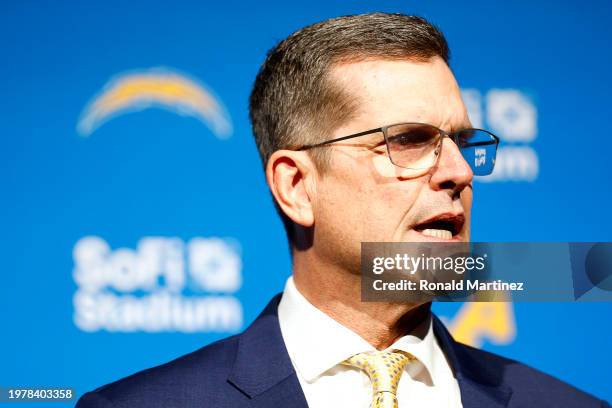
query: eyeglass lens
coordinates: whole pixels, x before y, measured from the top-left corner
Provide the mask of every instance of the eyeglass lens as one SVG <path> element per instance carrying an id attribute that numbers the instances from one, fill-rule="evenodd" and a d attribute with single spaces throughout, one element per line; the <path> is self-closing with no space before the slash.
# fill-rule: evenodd
<path id="1" fill-rule="evenodd" d="M 420 124 L 402 124 L 387 127 L 386 139 L 391 161 L 398 166 L 409 169 L 419 170 L 428 169 L 435 166 L 442 138 L 441 131 L 432 125 Z M 471 129 L 465 129 L 452 134 L 451 136 L 457 145 L 464 158 L 470 166 L 475 175 L 480 176 L 491 174 L 494 168 L 497 145 L 497 141 L 491 134 L 483 130 Z"/>

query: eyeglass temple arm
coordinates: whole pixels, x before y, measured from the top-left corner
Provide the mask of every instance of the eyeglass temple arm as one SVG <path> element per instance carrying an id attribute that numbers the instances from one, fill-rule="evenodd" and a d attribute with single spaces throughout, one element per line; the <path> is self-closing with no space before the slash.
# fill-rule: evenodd
<path id="1" fill-rule="evenodd" d="M 377 128 L 373 129 L 346 136 L 330 140 L 316 144 L 312 145 L 305 145 L 298 148 L 296 150 L 300 151 L 322 146 L 332 143 L 362 136 L 383 131 L 383 128 Z"/>
<path id="2" fill-rule="evenodd" d="M 497 145 L 498 143 L 498 141 L 496 140 L 494 141 L 483 141 L 479 142 L 467 143 L 460 146 L 463 147 L 472 147 L 476 146 L 493 145 L 493 144 Z"/>

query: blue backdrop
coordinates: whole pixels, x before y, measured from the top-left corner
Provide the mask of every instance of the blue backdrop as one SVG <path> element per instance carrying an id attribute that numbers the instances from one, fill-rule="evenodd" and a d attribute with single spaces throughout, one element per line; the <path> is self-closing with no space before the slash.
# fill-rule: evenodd
<path id="1" fill-rule="evenodd" d="M 503 140 L 495 175 L 476 183 L 472 232 L 474 241 L 611 241 L 612 220 L 609 216 L 612 138 L 606 132 L 612 113 L 609 82 L 612 5 L 608 1 L 574 2 L 472 2 L 468 5 L 451 1 L 409 2 L 377 1 L 353 3 L 327 0 L 250 4 L 233 0 L 221 2 L 30 2 L 3 3 L 0 7 L 0 136 L 0 210 L 2 283 L 0 287 L 0 386 L 72 386 L 80 394 L 101 384 L 166 361 L 240 330 L 253 320 L 271 296 L 281 290 L 291 269 L 283 229 L 274 211 L 262 174 L 248 119 L 247 100 L 256 72 L 270 46 L 300 27 L 328 17 L 371 11 L 396 11 L 423 15 L 444 29 L 452 49 L 452 63 L 474 123 L 499 133 Z M 610 303 L 540 304 L 520 303 L 475 308 L 468 305 L 435 305 L 460 339 L 525 362 L 611 401 Z"/>

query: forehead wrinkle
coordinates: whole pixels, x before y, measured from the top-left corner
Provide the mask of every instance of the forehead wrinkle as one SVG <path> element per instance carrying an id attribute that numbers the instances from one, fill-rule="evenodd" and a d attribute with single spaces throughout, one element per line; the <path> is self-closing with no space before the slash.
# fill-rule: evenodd
<path id="1" fill-rule="evenodd" d="M 472 128 L 472 125 L 469 119 L 463 118 L 462 119 L 452 120 L 447 121 L 436 127 L 438 127 L 443 130 L 450 133 L 470 128 Z"/>
<path id="2" fill-rule="evenodd" d="M 461 105 L 457 105 L 457 106 L 446 109 L 445 118 L 436 126 L 443 130 L 448 132 L 452 132 L 463 129 L 472 127 L 471 123 L 467 114 L 466 108 L 461 100 Z"/>
<path id="3" fill-rule="evenodd" d="M 372 65 L 367 62 L 375 62 L 386 63 L 390 61 L 361 61 L 360 63 L 334 64 L 330 70 L 330 76 L 338 86 L 342 88 L 345 95 L 352 98 L 356 109 L 352 118 L 354 126 L 346 124 L 349 132 L 344 134 L 336 133 L 336 137 L 381 126 L 411 122 L 427 123 L 448 131 L 466 127 L 469 121 L 456 81 L 452 78 L 448 81 L 435 81 L 425 86 L 417 80 L 405 76 L 399 81 L 410 94 L 403 93 L 399 94 L 405 101 L 389 101 L 381 96 L 381 90 L 388 86 L 392 95 L 396 87 L 389 87 L 388 83 L 395 74 L 399 72 L 394 64 L 387 66 Z M 442 69 L 447 70 L 446 66 L 441 67 L 433 66 L 429 63 L 422 63 L 414 64 L 414 61 L 402 61 L 410 64 L 410 68 L 415 70 L 415 79 L 423 75 L 423 69 L 433 69 L 434 74 Z M 381 76 L 387 72 L 391 72 L 391 77 Z M 397 92 L 393 97 L 398 97 Z"/>
<path id="4" fill-rule="evenodd" d="M 420 99 L 409 106 L 410 113 L 405 116 L 401 115 L 403 119 L 394 123 L 409 122 L 418 122 L 432 125 L 446 131 L 453 131 L 457 129 L 462 129 L 471 126 L 465 106 L 461 99 L 455 99 L 453 94 L 449 94 L 446 98 L 434 98 L 429 94 L 420 94 L 414 96 Z"/>

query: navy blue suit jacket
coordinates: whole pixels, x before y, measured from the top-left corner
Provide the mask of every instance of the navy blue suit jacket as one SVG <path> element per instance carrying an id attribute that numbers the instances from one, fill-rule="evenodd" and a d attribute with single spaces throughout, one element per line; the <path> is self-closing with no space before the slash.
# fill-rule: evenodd
<path id="1" fill-rule="evenodd" d="M 221 340 L 166 364 L 143 371 L 85 394 L 77 404 L 77 408 L 95 408 L 128 407 L 132 408 L 211 407 L 217 408 L 264 407 L 307 407 L 307 403 L 286 349 L 280 330 L 277 311 L 280 295 L 276 295 L 254 322 L 241 334 Z M 434 317 L 434 332 L 454 371 L 460 388 L 462 404 L 464 408 L 483 407 L 495 408 L 508 407 L 610 407 L 607 403 L 549 376 L 517 362 L 455 342 L 441 322 Z"/>

